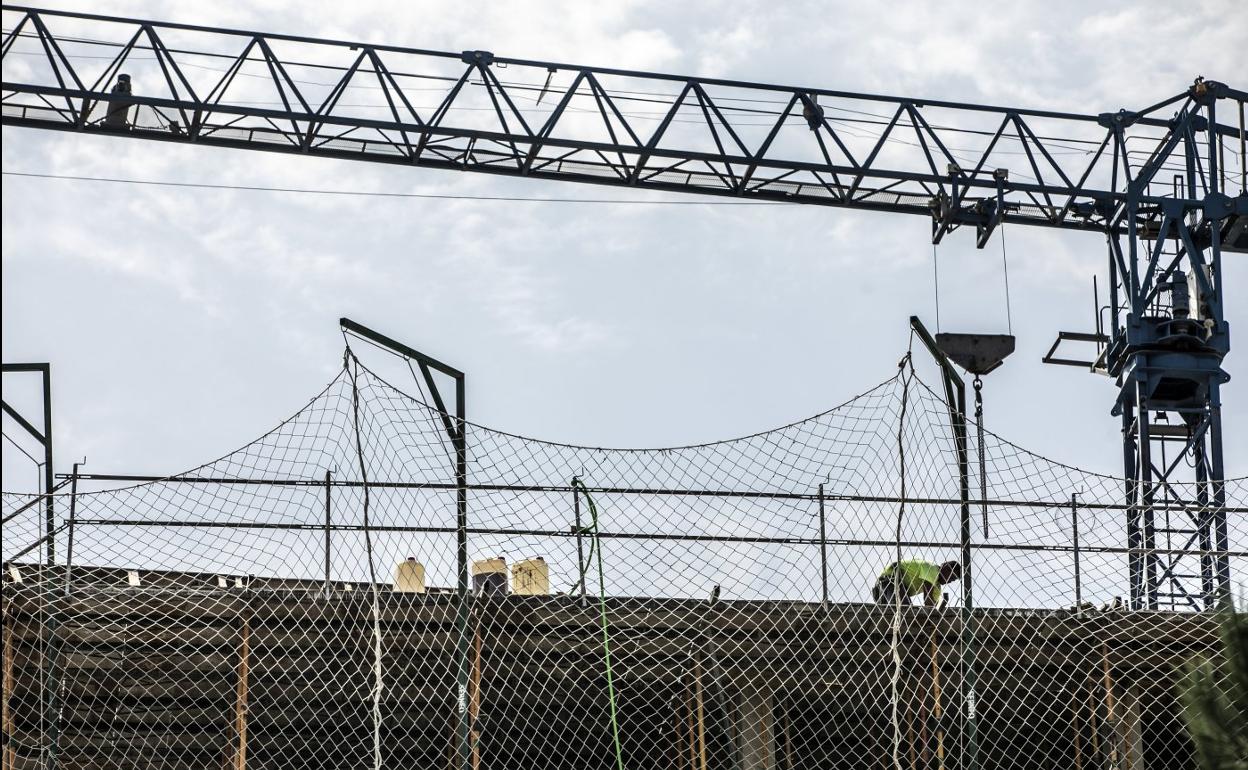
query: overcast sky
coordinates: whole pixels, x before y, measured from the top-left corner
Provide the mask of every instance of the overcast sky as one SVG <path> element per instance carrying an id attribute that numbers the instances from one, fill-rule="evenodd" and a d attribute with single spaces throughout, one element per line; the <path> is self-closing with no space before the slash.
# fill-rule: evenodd
<path id="1" fill-rule="evenodd" d="M 180 190 L 6 177 L 3 188 L 3 360 L 53 363 L 58 471 L 84 456 L 94 472 L 172 473 L 214 458 L 258 436 L 307 401 L 341 367 L 340 315 L 371 326 L 468 372 L 470 418 L 505 430 L 568 442 L 612 446 L 661 446 L 730 437 L 779 425 L 832 406 L 892 375 L 907 343 L 910 313 L 934 322 L 930 223 L 923 218 L 807 207 L 642 206 L 325 197 L 238 191 Z M 447 50 L 486 49 L 508 56 L 1093 113 L 1144 106 L 1185 89 L 1198 74 L 1248 87 L 1243 51 L 1248 25 L 1240 2 L 1058 2 L 981 5 L 698 2 L 396 3 L 340 2 L 197 3 L 46 1 L 45 6 Z M 1112 382 L 1075 369 L 1043 366 L 1039 361 L 1058 330 L 1090 331 L 1093 274 L 1105 285 L 1103 240 L 1096 236 L 1011 227 L 1006 233 L 1017 353 L 985 386 L 988 427 L 1039 453 L 1096 471 L 1121 473 L 1121 449 Z M 622 190 L 4 128 L 4 170 L 248 185 L 489 195 L 639 197 Z M 979 252 L 964 231 L 939 247 L 944 330 L 1005 332 L 1000 242 Z M 1224 391 L 1228 476 L 1248 474 L 1248 353 L 1238 351 L 1224 364 L 1235 378 Z M 1230 253 L 1224 263 L 1231 327 L 1248 330 L 1248 260 Z M 12 477 L 7 446 L 5 489 L 29 488 Z"/>

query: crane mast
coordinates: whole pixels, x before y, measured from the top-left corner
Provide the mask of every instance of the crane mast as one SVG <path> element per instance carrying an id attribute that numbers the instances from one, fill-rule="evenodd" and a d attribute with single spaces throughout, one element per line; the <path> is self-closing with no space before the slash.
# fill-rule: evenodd
<path id="1" fill-rule="evenodd" d="M 1248 250 L 1248 182 L 1245 171 L 1245 91 L 1205 79 L 1144 109 L 1086 114 L 996 106 L 504 58 L 487 51 L 446 52 L 3 5 L 3 125 L 693 194 L 914 214 L 930 219 L 933 244 L 960 228 L 973 228 L 980 249 L 1003 224 L 1095 232 L 1106 243 L 1110 301 L 1098 314 L 1095 333 L 1061 332 L 1045 361 L 1084 367 L 1113 378 L 1119 388 L 1112 412 L 1121 419 L 1130 605 L 1140 609 L 1213 607 L 1230 592 L 1220 388 L 1229 379 L 1221 364 L 1230 347 L 1221 259 L 1224 252 Z M 1084 360 L 1057 355 L 1062 342 L 1093 343 L 1097 352 Z"/>

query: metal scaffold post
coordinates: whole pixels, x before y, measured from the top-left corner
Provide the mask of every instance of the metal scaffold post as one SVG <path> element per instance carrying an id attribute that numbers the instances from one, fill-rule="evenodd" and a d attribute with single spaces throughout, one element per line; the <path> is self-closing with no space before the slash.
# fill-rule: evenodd
<path id="1" fill-rule="evenodd" d="M 977 643 L 973 593 L 972 532 L 969 455 L 966 419 L 966 403 L 965 384 L 948 357 L 916 316 L 910 318 L 911 328 L 935 360 L 941 372 L 957 461 L 959 498 L 959 544 L 961 571 L 962 605 L 960 611 L 960 638 L 963 722 L 961 766 L 967 770 L 979 770 L 979 747 L 977 701 Z"/>

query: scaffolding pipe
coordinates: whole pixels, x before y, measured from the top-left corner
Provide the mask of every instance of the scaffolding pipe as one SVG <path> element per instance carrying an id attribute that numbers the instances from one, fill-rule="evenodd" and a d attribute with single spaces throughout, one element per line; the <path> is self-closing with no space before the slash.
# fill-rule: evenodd
<path id="1" fill-rule="evenodd" d="M 66 569 L 65 574 L 65 585 L 64 592 L 67 597 L 70 593 L 73 558 L 76 515 L 77 488 L 78 478 L 78 470 L 80 463 L 74 463 L 70 484 L 71 488 L 70 497 L 69 515 L 67 525 Z"/>
<path id="2" fill-rule="evenodd" d="M 324 589 L 326 598 L 330 597 L 331 589 L 331 533 L 332 529 L 331 472 L 327 470 L 325 474 L 324 523 Z"/>
<path id="3" fill-rule="evenodd" d="M 818 489 L 818 503 L 820 530 L 820 544 L 822 592 L 822 601 L 825 606 L 829 603 L 828 568 L 828 562 L 824 489 L 824 484 L 819 484 Z"/>
<path id="4" fill-rule="evenodd" d="M 1075 613 L 1082 616 L 1082 595 L 1079 528 L 1078 521 L 1078 512 L 1077 493 L 1072 493 L 1070 502 L 1072 529 L 1072 545 L 1074 568 Z"/>
<path id="5" fill-rule="evenodd" d="M 961 643 L 962 652 L 963 754 L 960 765 L 967 770 L 978 770 L 976 630 L 974 613 L 969 470 L 967 438 L 965 385 L 946 355 L 940 350 L 935 341 L 917 316 L 911 316 L 911 327 L 940 367 L 957 457 L 959 483 L 960 535 L 959 540 L 962 572 Z"/>

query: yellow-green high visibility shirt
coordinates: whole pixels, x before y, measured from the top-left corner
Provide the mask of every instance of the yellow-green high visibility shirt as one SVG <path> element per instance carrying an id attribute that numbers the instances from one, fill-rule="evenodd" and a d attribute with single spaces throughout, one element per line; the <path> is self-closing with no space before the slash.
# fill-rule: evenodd
<path id="1" fill-rule="evenodd" d="M 900 564 L 900 578 L 899 583 L 908 596 L 920 595 L 926 592 L 931 585 L 933 601 L 939 602 L 941 595 L 941 587 L 939 583 L 939 566 L 924 560 L 904 560 L 898 563 L 890 564 L 881 574 L 882 578 L 891 579 L 894 575 L 895 568 Z"/>

